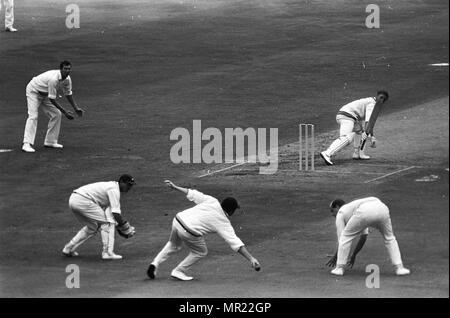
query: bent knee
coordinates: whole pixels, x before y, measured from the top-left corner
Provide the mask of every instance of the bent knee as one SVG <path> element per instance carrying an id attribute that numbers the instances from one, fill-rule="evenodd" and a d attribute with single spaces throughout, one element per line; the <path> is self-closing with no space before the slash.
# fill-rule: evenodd
<path id="1" fill-rule="evenodd" d="M 62 113 L 61 111 L 57 109 L 58 110 L 53 111 L 50 116 L 52 118 L 58 119 L 62 117 Z"/>
<path id="2" fill-rule="evenodd" d="M 348 140 L 348 143 L 352 143 L 354 139 L 356 133 L 355 132 L 351 132 L 353 133 L 350 133 L 344 136 L 342 136 Z"/>
<path id="3" fill-rule="evenodd" d="M 204 257 L 208 255 L 208 249 L 206 248 L 200 251 L 196 251 L 196 254 L 201 257 Z"/>
<path id="4" fill-rule="evenodd" d="M 97 233 L 98 229 L 98 227 L 93 225 L 87 225 L 89 226 L 85 226 L 83 229 L 87 236 L 88 235 L 93 235 Z"/>
<path id="5" fill-rule="evenodd" d="M 30 112 L 29 110 L 28 115 L 28 120 L 37 120 L 38 118 L 38 112 Z"/>
<path id="6" fill-rule="evenodd" d="M 181 250 L 182 248 L 182 246 L 180 245 L 178 245 L 170 241 L 168 242 L 169 244 L 170 251 L 175 252 L 177 252 Z"/>

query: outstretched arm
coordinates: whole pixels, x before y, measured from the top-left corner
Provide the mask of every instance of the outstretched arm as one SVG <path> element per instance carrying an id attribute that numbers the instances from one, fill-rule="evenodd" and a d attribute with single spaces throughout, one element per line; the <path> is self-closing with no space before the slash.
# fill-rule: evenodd
<path id="1" fill-rule="evenodd" d="M 350 259 L 350 260 L 347 265 L 351 268 L 352 268 L 356 259 L 356 256 L 363 247 L 367 239 L 368 234 L 362 234 L 360 237 L 360 238 Z"/>
<path id="2" fill-rule="evenodd" d="M 335 267 L 337 263 L 337 259 L 339 247 L 339 243 L 341 234 L 344 229 L 346 225 L 342 216 L 342 214 L 338 213 L 336 216 L 336 223 L 337 239 L 338 245 L 335 253 L 331 258 L 326 264 L 327 266 L 331 267 Z"/>
<path id="3" fill-rule="evenodd" d="M 166 185 L 171 188 L 176 190 L 185 194 L 188 194 L 188 189 L 186 188 L 175 185 L 174 183 L 169 180 L 165 180 Z"/>
<path id="4" fill-rule="evenodd" d="M 257 259 L 252 256 L 248 251 L 245 246 L 241 246 L 238 251 L 238 253 L 245 257 L 248 261 L 250 261 L 252 267 L 257 271 L 261 270 L 260 269 L 260 265 Z"/>

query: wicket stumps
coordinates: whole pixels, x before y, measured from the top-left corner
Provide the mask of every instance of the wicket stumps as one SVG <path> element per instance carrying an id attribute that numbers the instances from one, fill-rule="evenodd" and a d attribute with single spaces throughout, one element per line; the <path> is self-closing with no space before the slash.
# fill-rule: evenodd
<path id="1" fill-rule="evenodd" d="M 314 128 L 314 124 L 300 124 L 299 127 L 299 170 L 305 170 L 305 171 L 309 170 L 314 171 L 314 155 L 315 151 Z"/>

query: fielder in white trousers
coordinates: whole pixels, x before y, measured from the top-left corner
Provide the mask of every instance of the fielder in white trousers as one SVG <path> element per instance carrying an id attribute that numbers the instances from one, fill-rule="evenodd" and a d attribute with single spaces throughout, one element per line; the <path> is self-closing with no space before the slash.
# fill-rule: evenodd
<path id="1" fill-rule="evenodd" d="M 70 75 L 72 66 L 70 61 L 61 61 L 59 70 L 50 70 L 35 77 L 29 82 L 26 88 L 28 115 L 25 126 L 22 151 L 30 153 L 36 152 L 33 147 L 35 139 L 38 122 L 38 117 L 39 107 L 42 106 L 44 112 L 49 118 L 47 132 L 44 143 L 45 147 L 61 149 L 64 146 L 57 141 L 60 133 L 62 113 L 70 120 L 74 119 L 72 112 L 68 111 L 56 101 L 58 94 L 64 94 L 74 110 L 80 118 L 85 111 L 78 107 L 72 95 L 72 81 Z"/>
<path id="2" fill-rule="evenodd" d="M 171 232 L 169 240 L 160 252 L 155 258 L 152 263 L 157 267 L 169 258 L 172 254 L 181 250 L 184 242 L 189 249 L 189 253 L 184 260 L 177 265 L 176 270 L 186 274 L 192 265 L 208 254 L 207 246 L 203 236 L 196 237 L 186 231 L 174 217 L 172 224 Z"/>
<path id="3" fill-rule="evenodd" d="M 35 141 L 36 131 L 37 131 L 39 106 L 41 106 L 44 113 L 49 119 L 44 144 L 50 145 L 58 143 L 61 125 L 61 111 L 52 104 L 47 96 L 41 94 L 33 88 L 32 84 L 29 83 L 26 88 L 27 105 L 28 111 L 28 116 L 25 127 L 23 143 L 33 145 Z"/>
<path id="4" fill-rule="evenodd" d="M 171 277 L 184 281 L 188 281 L 194 278 L 186 274 L 192 266 L 207 255 L 208 251 L 204 236 L 209 233 L 216 233 L 224 239 L 234 251 L 239 253 L 248 260 L 253 268 L 258 271 L 260 270 L 260 264 L 248 251 L 242 241 L 237 237 L 229 219 L 239 207 L 237 200 L 231 197 L 226 198 L 220 202 L 215 198 L 195 190 L 178 186 L 169 180 L 165 180 L 166 185 L 186 195 L 187 199 L 194 202 L 197 205 L 176 214 L 172 222 L 171 232 L 169 240 L 148 267 L 147 276 L 151 279 L 155 278 L 158 267 L 173 254 L 181 250 L 184 243 L 189 248 L 189 253 L 186 258 L 173 269 L 171 273 Z"/>
<path id="5" fill-rule="evenodd" d="M 377 229 L 382 235 L 389 256 L 397 275 L 405 275 L 409 274 L 409 270 L 404 268 L 398 243 L 393 232 L 389 209 L 382 201 L 375 197 L 369 197 L 353 201 L 347 204 L 343 201 L 338 199 L 333 201 L 330 206 L 332 214 L 336 217 L 336 225 L 338 240 L 338 250 L 335 256 L 336 267 L 331 273 L 337 275 L 343 275 L 346 265 L 349 264 L 349 256 L 353 242 L 358 236 L 362 236 L 350 260 L 350 264 L 352 267 L 357 254 L 363 246 L 369 232 L 367 228 L 371 227 Z"/>
<path id="6" fill-rule="evenodd" d="M 5 30 L 11 32 L 15 32 L 18 30 L 13 27 L 14 21 L 14 0 L 0 0 L 0 12 L 2 8 L 2 2 L 5 9 Z"/>

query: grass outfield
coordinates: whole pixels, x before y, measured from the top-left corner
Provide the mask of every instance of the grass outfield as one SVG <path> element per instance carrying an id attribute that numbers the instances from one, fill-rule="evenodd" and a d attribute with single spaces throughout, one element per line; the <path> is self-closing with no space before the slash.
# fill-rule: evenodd
<path id="1" fill-rule="evenodd" d="M 448 1 L 381 1 L 381 29 L 365 29 L 365 6 L 359 1 L 141 1 L 77 1 L 81 10 L 81 29 L 65 29 L 67 1 L 27 0 L 15 3 L 17 33 L 0 33 L 0 148 L 13 150 L 0 155 L 0 295 L 4 297 L 78 297 L 89 296 L 112 297 L 362 297 L 448 297 L 448 67 L 430 67 L 431 63 L 448 62 Z M 168 138 L 175 127 L 191 128 L 193 119 L 201 119 L 203 127 L 255 127 L 278 127 L 281 146 L 296 142 L 299 122 L 314 122 L 320 145 L 326 146 L 336 134 L 335 115 L 340 106 L 352 100 L 373 95 L 379 89 L 387 89 L 391 96 L 374 129 L 380 144 L 367 164 L 350 162 L 347 151 L 340 155 L 337 167 L 328 173 L 302 174 L 296 171 L 295 161 L 284 161 L 277 175 L 265 176 L 233 170 L 205 178 L 196 178 L 209 164 L 172 164 L 169 154 L 174 142 Z M 245 208 L 232 219 L 237 233 L 262 263 L 262 272 L 256 273 L 217 236 L 207 236 L 210 255 L 192 269 L 197 281 L 187 285 L 172 281 L 167 275 L 182 255 L 168 261 L 155 281 L 145 280 L 146 266 L 167 240 L 173 215 L 190 204 L 163 186 L 166 177 L 219 197 L 235 195 Z M 124 256 L 124 261 L 108 263 L 100 261 L 100 237 L 92 239 L 80 248 L 81 289 L 68 290 L 65 285 L 66 266 L 76 260 L 62 258 L 59 251 L 80 227 L 66 205 L 72 189 L 91 182 L 114 179 L 126 172 L 135 175 L 138 185 L 122 199 L 124 213 L 138 230 L 136 237 L 127 241 L 117 238 L 116 251 Z M 324 264 L 335 247 L 335 229 L 325 207 L 336 195 L 349 199 L 364 195 L 377 195 L 390 205 L 394 227 L 406 265 L 412 269 L 411 277 L 393 277 L 381 238 L 374 232 L 351 272 L 342 278 L 332 278 Z M 47 119 L 41 111 L 34 155 L 20 152 L 26 115 L 25 86 L 34 75 L 57 67 L 61 58 L 73 61 L 74 97 L 86 112 L 85 117 L 69 122 L 63 118 L 60 142 L 66 146 L 62 152 L 42 148 Z M 378 263 L 382 271 L 381 289 L 365 288 L 365 264 Z M 368 183 L 364 181 L 412 166 L 418 167 Z M 439 176 L 435 182 L 415 181 L 432 174 Z M 317 160 L 317 170 L 329 169 Z"/>

